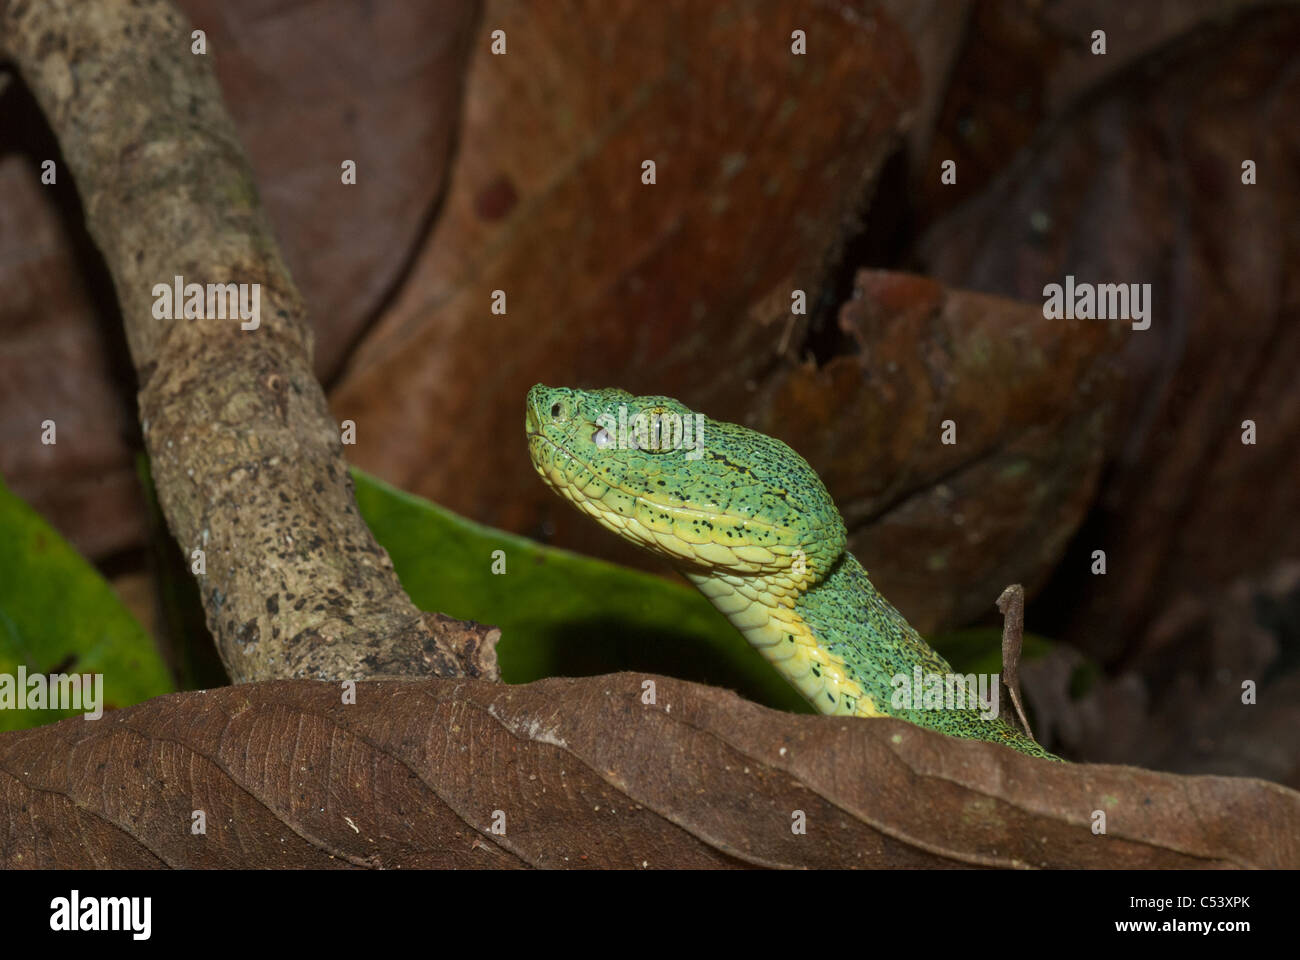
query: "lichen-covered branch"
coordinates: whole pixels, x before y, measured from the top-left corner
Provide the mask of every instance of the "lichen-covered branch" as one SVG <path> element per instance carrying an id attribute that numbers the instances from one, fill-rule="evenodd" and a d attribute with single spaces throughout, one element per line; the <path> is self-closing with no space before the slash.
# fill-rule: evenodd
<path id="1" fill-rule="evenodd" d="M 228 670 L 236 681 L 299 677 L 495 676 L 494 630 L 418 611 L 403 592 L 388 559 L 358 515 L 336 425 L 311 367 L 312 339 L 302 305 L 258 202 L 252 175 L 206 56 L 192 51 L 191 24 L 162 0 L 0 0 L 0 56 L 13 62 L 53 128 L 82 199 L 89 227 L 114 281 L 139 382 L 139 408 L 161 506 L 184 554 L 206 569 L 198 575 L 208 621 Z M 184 302 L 168 303 L 177 283 L 222 286 L 187 318 Z M 252 318 L 235 311 L 237 288 Z"/>

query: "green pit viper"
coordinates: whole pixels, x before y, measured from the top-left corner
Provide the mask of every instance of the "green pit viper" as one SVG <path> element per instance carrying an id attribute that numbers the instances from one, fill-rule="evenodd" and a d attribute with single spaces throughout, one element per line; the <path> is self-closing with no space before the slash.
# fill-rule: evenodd
<path id="1" fill-rule="evenodd" d="M 894 707 L 895 676 L 952 675 L 951 667 L 874 587 L 856 557 L 846 549 L 847 533 L 843 519 L 815 470 L 787 444 L 746 427 L 704 418 L 670 397 L 633 395 L 618 389 L 582 390 L 535 385 L 527 396 L 525 425 L 533 467 L 550 487 L 605 528 L 669 561 L 708 598 L 779 673 L 822 713 L 868 717 L 892 716 L 957 737 L 995 742 L 1036 757 L 1060 760 L 999 717 L 985 718 L 976 705 L 964 710 Z"/>

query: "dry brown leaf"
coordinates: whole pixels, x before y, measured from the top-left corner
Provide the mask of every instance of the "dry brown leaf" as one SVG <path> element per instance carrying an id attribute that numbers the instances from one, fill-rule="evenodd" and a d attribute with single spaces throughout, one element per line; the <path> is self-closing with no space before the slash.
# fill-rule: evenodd
<path id="1" fill-rule="evenodd" d="M 0 737 L 0 865 L 7 867 L 715 867 L 719 866 L 1282 867 L 1300 865 L 1300 794 L 1261 780 L 1166 775 L 1133 768 L 1043 763 L 991 744 L 957 741 L 899 721 L 786 715 L 718 690 L 661 677 L 621 674 L 512 687 L 481 681 L 370 682 L 357 685 L 357 705 L 343 705 L 340 684 L 282 680 L 164 697 L 87 722 L 81 718 Z M 190 832 L 195 809 L 206 813 L 207 834 Z M 1106 835 L 1091 831 L 1097 810 L 1106 812 Z M 646 680 L 654 680 L 655 704 L 642 703 Z M 807 833 L 791 830 L 802 811 Z"/>
<path id="2" fill-rule="evenodd" d="M 921 90 L 915 43 L 928 69 L 939 70 L 959 23 L 946 15 L 929 28 L 905 5 L 861 2 L 838 7 L 811 2 L 794 8 L 818 51 L 818 70 L 805 69 L 789 54 L 785 4 L 722 4 L 716 16 L 695 4 L 619 4 L 593 21 L 589 2 L 540 7 L 490 3 L 484 20 L 514 39 L 505 58 L 481 49 L 470 73 L 465 133 L 443 216 L 406 289 L 357 351 L 330 399 L 335 414 L 370 424 L 353 452 L 359 466 L 482 522 L 549 538 L 560 545 L 646 568 L 653 562 L 571 511 L 534 479 L 523 444 L 482 440 L 517 435 L 523 394 L 536 380 L 670 394 L 716 418 L 741 422 L 789 442 L 822 474 L 850 524 L 851 544 L 886 594 L 925 632 L 986 614 L 988 597 L 1013 580 L 1034 587 L 1055 563 L 1095 489 L 1105 395 L 1099 374 L 1112 345 L 1104 325 L 1051 324 L 1033 306 L 965 295 L 904 274 L 867 273 L 835 330 L 834 301 L 809 307 L 824 314 L 826 330 L 790 313 L 792 289 L 833 294 L 823 274 L 852 223 L 860 186 L 900 142 L 914 108 L 932 114 L 933 89 Z M 958 448 L 938 444 L 938 424 L 950 417 L 961 426 Z M 644 187 L 635 174 L 646 157 L 659 162 L 659 183 Z M 507 292 L 507 314 L 490 314 L 491 291 Z"/>
<path id="3" fill-rule="evenodd" d="M 1057 122 L 1082 100 L 1131 69 L 1145 80 L 1167 47 L 1180 45 L 1198 33 L 1220 35 L 1259 9 L 1277 5 L 1270 0 L 1145 0 L 1118 8 L 1112 0 L 1001 0 L 970 5 L 954 63 L 931 64 L 926 80 L 945 80 L 934 130 L 913 130 L 920 220 L 927 223 L 984 190 L 992 179 L 1014 165 L 1019 152 L 1038 132 Z M 943 183 L 933 174 L 945 160 L 954 160 L 961 172 L 956 184 Z M 1106 55 L 1094 54 L 1094 30 L 1106 32 Z M 933 31 L 933 17 L 923 25 Z M 935 68 L 947 67 L 935 77 Z"/>
<path id="4" fill-rule="evenodd" d="M 359 467 L 483 522 L 522 532 L 552 521 L 567 534 L 564 544 L 643 563 L 631 548 L 615 552 L 613 538 L 591 536 L 536 480 L 519 437 L 524 393 L 538 379 L 673 394 L 717 416 L 748 397 L 746 383 L 778 363 L 795 287 L 814 298 L 838 242 L 850 230 L 857 199 L 903 132 L 920 83 L 905 32 L 875 3 L 719 3 L 580 0 L 537 5 L 497 0 L 485 10 L 484 28 L 505 30 L 509 54 L 493 57 L 484 35 L 469 74 L 465 122 L 446 203 L 434 233 L 393 306 L 358 347 L 330 398 L 335 413 L 368 425 L 350 454 Z M 791 30 L 805 29 L 817 57 L 791 55 Z M 658 164 L 655 185 L 641 184 L 642 162 Z M 506 314 L 491 313 L 493 290 L 506 291 Z"/>
<path id="5" fill-rule="evenodd" d="M 1032 591 L 1054 566 L 1093 498 L 1102 459 L 1118 326 L 1099 322 L 1045 320 L 1040 306 L 950 288 L 922 276 L 864 269 L 857 274 L 853 297 L 840 311 L 839 324 L 849 344 L 821 366 L 805 365 L 775 372 L 753 425 L 792 443 L 821 474 L 847 520 L 850 547 L 868 568 L 877 587 L 924 633 L 988 615 L 988 599 L 1015 581 Z M 940 443 L 945 420 L 955 424 L 956 444 Z"/>
<path id="6" fill-rule="evenodd" d="M 1300 563 L 1285 564 L 1266 577 L 1237 581 L 1223 594 L 1173 606 L 1155 627 L 1147 654 L 1134 665 L 1112 675 L 1099 675 L 1075 649 L 1062 645 L 1024 667 L 1026 697 L 1034 711 L 1038 734 L 1068 756 L 1085 756 L 1097 762 L 1121 762 L 1178 773 L 1260 777 L 1300 790 L 1300 667 L 1286 653 L 1286 632 L 1294 621 L 1295 597 L 1300 594 Z M 1254 702 L 1244 702 L 1243 680 L 1254 682 Z"/>
<path id="7" fill-rule="evenodd" d="M 1128 378 L 1110 445 L 1113 466 L 1095 521 L 1062 572 L 1054 602 L 1064 615 L 1051 634 L 1109 663 L 1138 661 L 1163 621 L 1183 605 L 1221 606 L 1231 585 L 1297 559 L 1300 393 L 1294 388 L 1300 353 L 1300 273 L 1293 269 L 1300 251 L 1295 225 L 1300 219 L 1300 138 L 1291 119 L 1300 114 L 1300 83 L 1293 65 L 1300 38 L 1300 10 L 1290 6 L 1241 16 L 1225 27 L 1211 25 L 1182 39 L 1138 71 L 1117 78 L 1053 127 L 990 189 L 935 225 L 921 245 L 926 264 L 939 280 L 1042 303 L 1042 287 L 1073 274 L 1079 281 L 1151 283 L 1153 310 L 1150 330 L 1127 332 L 1119 360 Z M 1088 576 L 1089 553 L 1105 548 L 1110 575 Z M 1246 159 L 1258 165 L 1257 184 L 1241 183 Z M 1255 445 L 1241 442 L 1246 419 L 1258 425 Z"/>

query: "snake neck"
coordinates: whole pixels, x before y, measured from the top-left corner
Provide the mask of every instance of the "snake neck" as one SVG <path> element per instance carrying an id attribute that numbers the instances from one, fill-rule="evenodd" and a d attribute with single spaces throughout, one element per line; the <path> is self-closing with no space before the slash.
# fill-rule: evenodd
<path id="1" fill-rule="evenodd" d="M 705 574 L 688 570 L 682 571 L 765 659 L 821 713 L 875 717 L 892 715 L 887 711 L 888 697 L 880 700 L 881 689 L 870 689 L 866 678 L 872 676 L 857 648 L 861 640 L 820 616 L 808 617 L 809 612 L 817 613 L 820 608 L 808 602 L 814 594 L 834 594 L 848 600 L 848 590 L 859 587 L 835 579 L 846 561 L 856 565 L 857 560 L 847 553 L 827 581 L 803 593 L 791 590 L 788 581 L 716 571 Z M 865 587 L 875 593 L 868 581 Z"/>
<path id="2" fill-rule="evenodd" d="M 802 593 L 791 592 L 783 581 L 719 572 L 683 572 L 764 658 L 821 713 L 870 717 L 892 716 L 954 736 L 1002 743 L 1030 755 L 1058 759 L 1015 728 L 977 708 L 926 707 L 918 690 L 913 700 L 900 702 L 896 695 L 902 685 L 899 677 L 954 678 L 966 691 L 976 679 L 953 674 L 952 668 L 872 585 L 864 568 L 847 550 L 823 581 Z"/>

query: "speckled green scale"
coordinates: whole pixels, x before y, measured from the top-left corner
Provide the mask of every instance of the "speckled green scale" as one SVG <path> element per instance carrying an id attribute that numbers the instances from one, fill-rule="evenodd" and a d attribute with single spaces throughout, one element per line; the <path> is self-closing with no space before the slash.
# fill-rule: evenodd
<path id="1" fill-rule="evenodd" d="M 871 584 L 859 562 L 847 551 L 844 522 L 816 472 L 785 443 L 748 428 L 703 418 L 702 433 L 688 433 L 689 447 L 664 441 L 652 447 L 634 429 L 639 413 L 646 424 L 662 418 L 696 421 L 696 414 L 670 397 L 637 397 L 621 390 L 585 391 L 536 385 L 526 403 L 526 428 L 533 465 L 548 485 L 607 529 L 672 562 L 821 713 L 859 716 L 892 716 L 957 737 L 1001 743 L 1030 755 L 1059 760 L 1000 718 L 985 719 L 977 708 L 953 701 L 936 710 L 895 700 L 899 677 L 951 677 L 955 694 L 965 692 L 960 678 Z"/>

